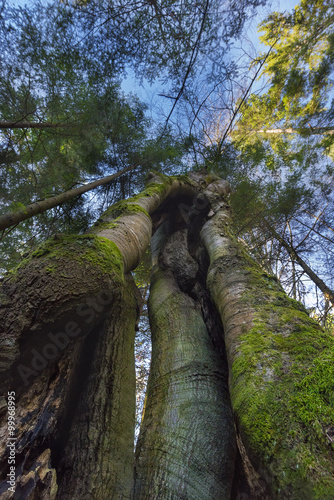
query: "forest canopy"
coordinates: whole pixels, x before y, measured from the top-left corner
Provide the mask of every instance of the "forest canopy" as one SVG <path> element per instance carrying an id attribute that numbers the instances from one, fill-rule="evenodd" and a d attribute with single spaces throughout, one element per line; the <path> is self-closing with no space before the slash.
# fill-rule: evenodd
<path id="1" fill-rule="evenodd" d="M 142 2 L 93 0 L 89 1 L 33 1 L 22 3 L 2 0 L 0 8 L 1 52 L 0 116 L 1 214 L 25 209 L 29 204 L 50 198 L 95 180 L 129 169 L 124 175 L 2 231 L 2 274 L 16 265 L 24 254 L 44 239 L 59 231 L 71 234 L 86 230 L 111 203 L 129 196 L 143 187 L 145 174 L 152 169 L 170 174 L 205 168 L 228 180 L 232 187 L 231 201 L 238 235 L 264 267 L 277 275 L 290 295 L 303 300 L 325 321 L 331 304 L 300 264 L 297 257 L 305 261 L 328 288 L 333 289 L 332 220 L 333 139 L 333 7 L 330 2 L 318 0 L 309 5 L 303 1 L 289 11 L 277 12 L 265 1 L 222 2 L 218 0 L 191 2 L 178 1 Z M 257 24 L 262 44 L 249 39 L 250 27 Z M 150 100 L 145 99 L 145 87 L 150 93 Z"/>

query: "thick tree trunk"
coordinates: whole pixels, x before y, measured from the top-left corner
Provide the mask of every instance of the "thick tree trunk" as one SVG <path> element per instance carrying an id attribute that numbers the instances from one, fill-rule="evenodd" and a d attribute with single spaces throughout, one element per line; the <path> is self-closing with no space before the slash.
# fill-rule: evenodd
<path id="1" fill-rule="evenodd" d="M 133 340 L 136 316 L 134 288 L 124 282 L 124 275 L 138 264 L 150 241 L 152 222 L 149 214 L 157 209 L 167 196 L 188 193 L 194 194 L 196 190 L 192 182 L 158 176 L 143 193 L 110 208 L 88 234 L 80 236 L 65 236 L 57 235 L 30 254 L 20 266 L 6 277 L 1 288 L 0 317 L 0 339 L 1 405 L 1 421 L 0 434 L 3 438 L 0 451 L 1 477 L 0 492 L 3 498 L 15 498 L 7 475 L 10 471 L 11 447 L 15 438 L 16 495 L 21 499 L 54 498 L 59 487 L 58 498 L 83 499 L 130 498 L 132 485 L 134 409 L 134 383 Z M 9 400 L 12 407 L 12 390 L 15 395 L 16 411 L 15 434 L 10 436 L 7 421 Z"/>
<path id="2" fill-rule="evenodd" d="M 239 445 L 244 449 L 255 468 L 266 481 L 272 499 L 299 499 L 334 498 L 334 449 L 333 445 L 334 429 L 333 423 L 334 405 L 334 337 L 322 330 L 318 324 L 309 317 L 301 304 L 288 298 L 275 278 L 262 270 L 245 251 L 232 234 L 230 214 L 221 189 L 221 182 L 217 181 L 209 186 L 205 192 L 216 215 L 202 227 L 201 235 L 210 256 L 211 265 L 208 275 L 208 285 L 223 321 L 229 369 L 229 383 L 233 410 L 237 425 Z"/>
<path id="3" fill-rule="evenodd" d="M 4 395 L 15 391 L 16 415 L 14 436 L 8 434 L 6 400 L 2 399 L 1 452 L 1 498 L 40 499 L 54 499 L 59 488 L 58 498 L 89 499 L 130 498 L 133 478 L 133 448 L 135 413 L 135 381 L 133 343 L 137 311 L 133 281 L 122 283 L 123 277 L 101 269 L 93 262 L 74 263 L 75 256 L 79 261 L 79 243 L 70 249 L 77 253 L 72 260 L 64 257 L 57 263 L 53 260 L 54 269 L 45 267 L 49 262 L 32 262 L 3 286 L 7 298 L 18 299 L 4 319 L 7 335 L 3 340 L 13 362 L 3 374 Z M 15 466 L 16 472 L 15 495 L 8 482 L 10 450 L 8 445 L 13 443 L 16 449 Z M 39 302 L 39 312 L 35 307 L 41 293 L 44 299 Z M 14 337 L 21 326 L 21 332 L 14 346 Z M 19 294 L 30 301 L 24 305 Z M 3 360 L 3 364 L 11 362 L 10 357 Z M 91 252 L 99 250 L 92 245 Z M 35 288 L 28 287 L 32 280 Z M 25 286 L 29 293 L 22 294 Z"/>
<path id="4" fill-rule="evenodd" d="M 225 181 L 214 181 L 194 176 L 192 180 L 160 176 L 142 193 L 110 208 L 88 234 L 80 236 L 56 236 L 33 252 L 15 271 L 7 276 L 0 291 L 0 369 L 1 373 L 0 434 L 1 498 L 38 499 L 130 499 L 133 492 L 133 463 L 134 389 L 133 342 L 136 314 L 136 292 L 128 272 L 138 264 L 150 240 L 152 228 L 156 229 L 152 247 L 154 263 L 150 303 L 150 310 L 154 347 L 145 414 L 137 451 L 134 496 L 139 499 L 189 498 L 194 500 L 240 498 L 265 499 L 334 499 L 333 458 L 334 339 L 311 320 L 298 302 L 288 299 L 275 278 L 265 273 L 247 254 L 232 234 L 229 211 L 225 198 L 228 191 Z M 15 434 L 11 436 L 8 421 L 15 396 L 16 407 Z M 10 462 L 14 456 L 16 470 L 15 493 L 11 491 Z M 237 432 L 235 436 L 227 383 L 227 378 Z M 193 198 L 202 188 L 204 195 Z M 199 242 L 200 235 L 208 253 Z M 236 457 L 235 438 L 239 449 Z M 208 290 L 217 307 L 213 306 Z"/>
<path id="5" fill-rule="evenodd" d="M 191 500 L 228 499 L 231 495 L 236 453 L 236 445 L 233 420 L 230 404 L 227 379 L 227 367 L 204 321 L 202 310 L 207 304 L 201 303 L 202 293 L 199 276 L 200 272 L 199 265 L 188 252 L 187 229 L 169 233 L 177 217 L 172 214 L 155 235 L 152 242 L 154 267 L 152 275 L 149 304 L 149 309 L 152 337 L 152 359 L 143 420 L 136 452 L 136 476 L 135 499 L 187 499 Z M 223 344 L 222 330 L 215 324 L 215 340 Z"/>
<path id="6" fill-rule="evenodd" d="M 124 499 L 132 499 L 133 481 L 133 457 L 135 414 L 135 386 L 134 341 L 137 297 L 138 293 L 133 281 L 129 279 L 122 292 L 113 303 L 108 315 L 96 338 L 87 339 L 79 361 L 79 373 L 75 374 L 71 392 L 68 396 L 68 405 L 60 427 L 60 434 L 57 441 L 59 462 L 57 462 L 58 475 L 61 480 L 57 497 L 59 500 Z M 73 403 L 77 404 L 73 413 Z"/>

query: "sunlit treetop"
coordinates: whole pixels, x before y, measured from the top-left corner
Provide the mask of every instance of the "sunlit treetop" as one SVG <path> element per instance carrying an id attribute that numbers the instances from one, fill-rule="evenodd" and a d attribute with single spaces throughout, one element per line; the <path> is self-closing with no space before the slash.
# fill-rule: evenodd
<path id="1" fill-rule="evenodd" d="M 293 118 L 309 118 L 324 111 L 328 96 L 328 92 L 332 84 L 331 73 L 333 69 L 334 57 L 334 6 L 332 2 L 320 0 L 309 2 L 302 0 L 291 14 L 272 13 L 260 26 L 260 30 L 265 33 L 260 37 L 261 41 L 269 47 L 273 47 L 264 67 L 264 74 L 270 77 L 271 85 L 268 96 L 272 102 L 271 109 L 275 114 L 276 119 L 284 118 L 287 114 Z"/>

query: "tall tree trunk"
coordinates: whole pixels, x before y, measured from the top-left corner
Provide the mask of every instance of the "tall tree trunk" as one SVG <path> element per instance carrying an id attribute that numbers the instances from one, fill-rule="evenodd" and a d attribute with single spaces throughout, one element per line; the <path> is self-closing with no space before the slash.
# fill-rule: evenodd
<path id="1" fill-rule="evenodd" d="M 149 312 L 152 335 L 152 360 L 147 391 L 144 416 L 136 452 L 136 471 L 135 498 L 139 500 L 181 498 L 192 500 L 230 499 L 235 465 L 236 447 L 233 419 L 230 404 L 227 380 L 228 376 L 226 362 L 219 352 L 223 349 L 223 334 L 219 324 L 214 325 L 215 331 L 210 333 L 203 317 L 203 310 L 207 312 L 209 304 L 205 302 L 200 278 L 201 268 L 188 251 L 188 229 L 177 229 L 181 222 L 176 211 L 169 211 L 169 217 L 155 234 L 152 243 L 154 265 L 152 274 L 149 305 Z"/>
<path id="2" fill-rule="evenodd" d="M 5 395 L 0 401 L 1 415 L 0 434 L 3 438 L 0 451 L 1 477 L 0 492 L 3 498 L 15 498 L 8 480 L 11 438 L 15 438 L 16 495 L 23 499 L 55 498 L 59 485 L 59 498 L 81 499 L 130 498 L 132 485 L 134 406 L 133 336 L 135 331 L 136 305 L 133 286 L 124 282 L 124 275 L 138 264 L 150 241 L 152 222 L 149 214 L 157 209 L 167 196 L 196 192 L 193 183 L 181 179 L 160 176 L 152 179 L 148 188 L 134 198 L 117 204 L 109 209 L 87 235 L 65 236 L 57 235 L 43 244 L 5 278 L 1 290 L 0 317 L 0 350 L 1 393 Z M 8 435 L 7 408 L 12 390 L 15 394 L 16 411 L 15 436 Z"/>
<path id="3" fill-rule="evenodd" d="M 227 187 L 225 182 L 194 176 L 192 180 L 159 176 L 140 194 L 110 208 L 88 234 L 80 236 L 56 236 L 41 246 L 4 280 L 0 293 L 0 366 L 1 376 L 0 431 L 1 498 L 40 499 L 84 499 L 131 498 L 133 483 L 134 370 L 133 365 L 133 338 L 137 313 L 135 288 L 127 273 L 137 265 L 149 243 L 153 226 L 156 231 L 152 244 L 154 262 L 150 306 L 154 348 L 145 414 L 137 451 L 134 496 L 139 499 L 189 498 L 195 500 L 232 498 L 273 499 L 334 499 L 333 450 L 334 339 L 309 318 L 301 304 L 287 297 L 275 278 L 267 274 L 252 260 L 232 234 L 229 210 L 225 199 Z M 14 398 L 16 405 L 16 433 L 11 437 L 7 418 Z M 15 456 L 16 493 L 11 491 L 9 460 Z M 237 432 L 235 436 L 228 391 L 225 346 L 228 366 L 228 384 Z M 207 254 L 199 242 L 200 233 Z M 239 448 L 236 458 L 235 437 Z M 243 481 L 243 468 L 248 482 Z M 202 189 L 204 193 L 194 197 Z"/>
<path id="4" fill-rule="evenodd" d="M 201 235 L 210 256 L 210 269 L 208 275 L 208 285 L 221 316 L 224 327 L 226 348 L 229 367 L 229 384 L 233 411 L 236 421 L 240 446 L 244 449 L 255 468 L 266 481 L 272 499 L 299 499 L 334 498 L 334 448 L 333 443 L 334 429 L 333 422 L 334 400 L 334 337 L 323 331 L 319 325 L 309 317 L 301 304 L 287 297 L 275 277 L 267 274 L 244 250 L 231 231 L 231 220 L 228 206 L 224 203 L 223 188 L 219 180 L 209 186 L 205 191 L 215 215 L 203 227 Z"/>

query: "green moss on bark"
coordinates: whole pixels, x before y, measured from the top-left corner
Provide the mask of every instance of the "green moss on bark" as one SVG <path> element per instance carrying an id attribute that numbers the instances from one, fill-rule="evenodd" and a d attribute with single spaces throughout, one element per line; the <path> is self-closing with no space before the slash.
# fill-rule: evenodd
<path id="1" fill-rule="evenodd" d="M 165 194 L 168 188 L 172 183 L 172 178 L 168 177 L 163 174 L 159 174 L 159 178 L 161 178 L 161 183 L 155 182 L 151 182 L 142 192 L 132 197 L 114 204 L 105 211 L 100 219 L 96 222 L 91 230 L 92 234 L 103 230 L 117 228 L 122 217 L 128 215 L 132 215 L 138 213 L 142 213 L 148 217 L 150 217 L 149 213 L 137 202 L 143 198 L 157 195 L 160 196 Z"/>
<path id="2" fill-rule="evenodd" d="M 128 200 L 123 200 L 111 206 L 104 214 L 104 216 L 112 217 L 112 218 L 116 219 L 121 216 L 141 212 L 150 217 L 147 211 L 139 205 L 134 202 L 132 197 Z"/>
<path id="3" fill-rule="evenodd" d="M 61 273 L 64 260 L 68 261 L 72 261 L 83 266 L 96 267 L 100 273 L 113 275 L 116 281 L 123 282 L 123 261 L 122 256 L 116 244 L 106 238 L 91 234 L 87 235 L 57 235 L 42 244 L 25 259 L 20 263 L 18 267 L 11 272 L 11 276 L 15 276 L 18 271 L 22 271 L 32 260 L 37 259 L 41 261 L 45 264 L 44 270 L 48 273 Z"/>
<path id="4" fill-rule="evenodd" d="M 271 498 L 295 500 L 333 499 L 334 493 L 334 337 L 325 331 L 310 317 L 302 304 L 287 297 L 276 277 L 269 274 L 249 255 L 231 231 L 228 208 L 207 225 L 204 236 L 208 245 L 212 244 L 211 253 L 211 265 L 208 275 L 208 285 L 214 296 L 222 317 L 226 334 L 226 343 L 230 367 L 230 388 L 232 404 L 239 431 L 250 459 L 257 470 L 268 482 Z"/>
<path id="5" fill-rule="evenodd" d="M 136 195 L 130 200 L 136 201 L 144 197 L 147 197 L 157 195 L 164 195 L 168 188 L 172 183 L 172 179 L 166 176 L 166 179 L 163 179 L 163 182 L 159 183 L 155 182 L 150 183 L 142 192 L 137 195 Z"/>
<path id="6" fill-rule="evenodd" d="M 132 197 L 131 199 L 119 202 L 113 205 L 104 213 L 102 218 L 95 222 L 93 227 L 90 232 L 93 234 L 104 230 L 109 229 L 117 228 L 122 217 L 128 215 L 139 213 L 143 213 L 148 217 L 150 217 L 147 211 L 139 205 L 132 201 L 130 201 L 134 199 Z"/>
<path id="7" fill-rule="evenodd" d="M 253 309 L 252 328 L 240 336 L 238 354 L 232 366 L 231 388 L 232 402 L 243 437 L 256 455 L 261 458 L 262 464 L 272 470 L 273 477 L 279 478 L 274 488 L 278 497 L 293 499 L 306 498 L 315 499 L 334 498 L 334 480 L 332 472 L 334 468 L 334 337 L 321 329 L 319 325 L 309 317 L 301 303 L 287 297 L 275 278 L 265 273 L 248 258 L 244 262 L 244 269 L 250 279 L 251 290 L 243 293 L 242 301 Z M 256 294 L 253 290 L 252 283 L 256 284 Z"/>

